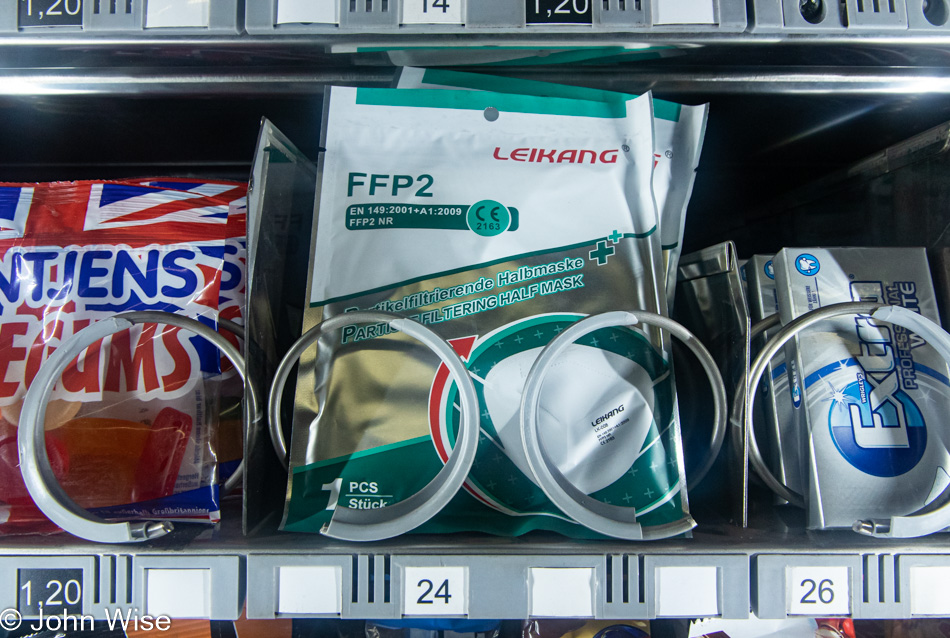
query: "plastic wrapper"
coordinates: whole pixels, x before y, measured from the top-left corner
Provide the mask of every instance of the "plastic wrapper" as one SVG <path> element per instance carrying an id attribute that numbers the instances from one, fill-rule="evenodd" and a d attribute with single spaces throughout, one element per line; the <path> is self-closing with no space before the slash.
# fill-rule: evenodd
<path id="1" fill-rule="evenodd" d="M 651 638 L 650 622 L 645 620 L 580 620 L 558 619 L 535 619 L 525 621 L 523 627 L 522 638 Z"/>
<path id="2" fill-rule="evenodd" d="M 660 238 L 666 274 L 667 303 L 673 304 L 679 258 L 681 253 L 686 214 L 705 133 L 709 105 L 687 106 L 654 98 L 654 170 L 652 184 L 657 207 Z M 489 90 L 494 92 L 588 100 L 608 103 L 628 101 L 632 96 L 615 92 L 542 82 L 436 69 L 405 68 L 400 72 L 397 88 L 445 88 Z"/>
<path id="3" fill-rule="evenodd" d="M 805 491 L 805 463 L 803 459 L 806 446 L 804 441 L 806 426 L 796 361 L 786 362 L 785 353 L 780 351 L 771 361 L 765 378 L 760 386 L 762 395 L 760 411 L 756 413 L 757 420 L 761 417 L 761 426 L 768 434 L 771 463 L 777 477 L 792 490 L 801 493 Z M 749 305 L 754 324 L 778 312 L 778 305 L 772 255 L 755 255 L 747 263 Z M 764 333 L 759 342 L 752 346 L 757 349 L 776 333 L 777 328 Z M 776 497 L 779 503 L 785 503 L 784 499 Z"/>
<path id="4" fill-rule="evenodd" d="M 511 536 L 542 528 L 583 537 L 594 535 L 555 508 L 534 481 L 522 448 L 518 411 L 526 373 L 544 345 L 583 315 L 623 307 L 665 312 L 664 272 L 651 184 L 653 164 L 652 101 L 649 96 L 610 103 L 469 91 L 334 88 L 328 101 L 322 173 L 304 330 L 331 316 L 354 309 L 388 310 L 418 319 L 455 346 L 477 383 L 481 434 L 475 465 L 463 490 L 419 532 L 476 530 Z M 371 324 L 341 331 L 301 360 L 291 450 L 291 472 L 283 530 L 317 532 L 337 508 L 380 508 L 404 499 L 428 483 L 445 462 L 459 425 L 455 383 L 430 353 L 402 335 Z M 643 527 L 682 519 L 688 511 L 667 341 L 655 330 L 607 329 L 573 344 L 542 393 L 544 445 L 570 482 L 594 498 L 634 507 Z"/>
<path id="5" fill-rule="evenodd" d="M 3 532 L 52 531 L 52 526 L 32 503 L 18 475 L 15 440 L 20 404 L 27 388 L 44 361 L 65 340 L 94 321 L 128 310 L 156 310 L 183 314 L 216 326 L 230 197 L 243 196 L 244 185 L 220 186 L 215 193 L 118 182 L 66 182 L 62 183 L 0 185 L 0 450 L 4 480 L 0 486 L 0 499 L 4 504 Z M 176 328 L 148 323 L 115 335 L 86 350 L 68 368 L 57 385 L 46 417 L 47 447 L 55 472 L 65 490 L 78 504 L 106 518 L 127 520 L 157 518 L 181 521 L 213 521 L 218 520 L 217 457 L 213 442 L 218 405 L 214 378 L 220 371 L 219 356 L 212 344 Z"/>
<path id="6" fill-rule="evenodd" d="M 247 212 L 246 184 L 234 182 L 176 178 L 151 178 L 132 181 L 144 185 L 222 197 L 228 201 L 228 207 L 224 256 L 218 306 L 219 318 L 243 327 L 246 296 Z M 242 433 L 242 402 L 244 394 L 244 385 L 228 359 L 222 356 L 220 360 L 221 374 L 217 379 L 220 383 L 217 393 L 219 397 L 218 426 L 215 431 L 214 446 L 217 452 L 219 482 L 223 483 L 240 465 L 243 456 Z M 223 328 L 218 331 L 243 352 L 243 341 L 230 330 Z"/>
<path id="7" fill-rule="evenodd" d="M 941 432 L 950 404 L 947 362 L 919 336 L 903 327 L 886 324 L 865 316 L 846 316 L 824 322 L 802 332 L 786 347 L 786 361 L 796 361 L 802 380 L 802 399 L 808 424 L 807 459 L 808 490 L 806 497 L 809 528 L 850 528 L 856 519 L 886 518 L 914 513 L 939 496 L 949 483 L 950 452 Z M 937 304 L 924 248 L 848 248 L 785 248 L 773 258 L 781 319 L 786 323 L 812 309 L 842 302 L 861 301 L 903 306 L 939 324 Z"/>
<path id="8" fill-rule="evenodd" d="M 378 621 L 366 621 L 365 638 L 498 638 L 502 622 L 495 620 L 488 620 L 407 618 L 398 620 Z"/>
<path id="9" fill-rule="evenodd" d="M 690 624 L 688 638 L 856 638 L 853 621 L 849 618 L 818 619 L 802 617 L 791 617 L 783 619 L 759 619 L 753 615 L 746 619 L 734 620 L 711 618 L 695 621 Z"/>

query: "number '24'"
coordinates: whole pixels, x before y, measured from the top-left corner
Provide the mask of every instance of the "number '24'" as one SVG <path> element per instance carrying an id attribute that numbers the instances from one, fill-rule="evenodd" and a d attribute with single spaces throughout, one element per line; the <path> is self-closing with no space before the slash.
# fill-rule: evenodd
<path id="1" fill-rule="evenodd" d="M 421 594 L 417 600 L 417 604 L 433 604 L 437 601 L 429 597 L 435 587 L 434 583 L 428 579 L 421 579 L 417 584 L 418 588 L 426 587 L 425 591 Z M 448 604 L 451 597 L 449 590 L 449 582 L 447 579 L 443 581 L 434 594 L 434 598 L 441 598 L 445 604 Z"/>

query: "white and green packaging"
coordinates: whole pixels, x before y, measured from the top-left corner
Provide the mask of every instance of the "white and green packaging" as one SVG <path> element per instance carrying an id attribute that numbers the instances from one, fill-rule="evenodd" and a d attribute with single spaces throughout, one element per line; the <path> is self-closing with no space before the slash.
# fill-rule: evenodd
<path id="1" fill-rule="evenodd" d="M 659 230 L 664 262 L 666 291 L 669 304 L 673 303 L 679 259 L 681 253 L 686 214 L 694 183 L 704 137 L 709 105 L 688 106 L 654 98 L 654 169 L 652 185 L 658 212 Z M 616 92 L 543 82 L 437 69 L 406 67 L 401 70 L 397 82 L 397 88 L 422 89 L 468 89 L 536 96 L 553 97 L 609 103 L 629 101 L 633 96 Z"/>
<path id="2" fill-rule="evenodd" d="M 451 343 L 466 362 L 480 399 L 480 439 L 476 460 L 465 487 L 444 510 L 418 530 L 432 533 L 471 530 L 510 535 L 546 528 L 574 536 L 593 536 L 554 507 L 534 482 L 524 456 L 519 427 L 520 398 L 528 370 L 544 345 L 582 316 L 606 310 L 636 308 L 662 313 L 666 307 L 662 260 L 652 188 L 653 156 L 652 100 L 650 96 L 604 102 L 468 91 L 334 88 L 328 93 L 321 158 L 304 331 L 330 316 L 356 309 L 388 310 L 419 320 Z M 459 426 L 456 385 L 428 350 L 383 324 L 344 328 L 303 358 L 298 376 L 287 501 L 282 529 L 317 532 L 337 508 L 384 508 L 419 491 L 442 468 Z M 667 341 L 657 331 L 619 328 L 599 331 L 574 344 L 548 377 L 542 392 L 544 449 L 574 486 L 604 502 L 636 508 L 638 522 L 646 528 L 689 516 Z"/>

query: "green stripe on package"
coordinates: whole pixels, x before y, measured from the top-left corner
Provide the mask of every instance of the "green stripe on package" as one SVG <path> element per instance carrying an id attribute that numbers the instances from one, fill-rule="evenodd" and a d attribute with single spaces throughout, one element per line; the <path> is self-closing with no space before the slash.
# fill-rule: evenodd
<path id="1" fill-rule="evenodd" d="M 448 341 L 462 358 L 475 385 L 480 411 L 479 451 L 463 490 L 418 532 L 478 531 L 515 536 L 540 528 L 576 537 L 598 537 L 556 509 L 535 482 L 520 439 L 520 403 L 526 376 L 543 347 L 581 317 L 606 310 L 637 309 L 659 312 L 666 307 L 661 249 L 651 183 L 653 154 L 652 105 L 649 96 L 618 102 L 603 110 L 575 100 L 456 91 L 396 90 L 332 88 L 327 102 L 317 208 L 304 330 L 332 316 L 355 310 L 386 310 L 419 320 Z M 401 501 L 421 490 L 440 471 L 455 443 L 461 418 L 457 386 L 439 360 L 421 345 L 383 324 L 345 327 L 302 358 L 297 383 L 288 493 L 282 528 L 291 531 L 318 532 L 338 508 L 380 509 Z M 643 527 L 669 523 L 689 514 L 667 341 L 654 329 L 610 328 L 595 332 L 572 344 L 549 372 L 542 392 L 540 428 L 545 451 L 572 485 L 602 502 L 634 508 Z"/>
<path id="2" fill-rule="evenodd" d="M 653 187 L 658 213 L 658 222 L 665 269 L 665 283 L 668 301 L 673 302 L 679 257 L 681 253 L 686 213 L 694 182 L 705 132 L 709 105 L 686 106 L 663 100 L 653 99 L 655 134 Z M 415 89 L 464 89 L 530 96 L 540 96 L 606 104 L 623 104 L 634 96 L 617 92 L 567 85 L 440 69 L 425 69 L 408 67 L 401 70 L 397 84 L 398 88 Z"/>

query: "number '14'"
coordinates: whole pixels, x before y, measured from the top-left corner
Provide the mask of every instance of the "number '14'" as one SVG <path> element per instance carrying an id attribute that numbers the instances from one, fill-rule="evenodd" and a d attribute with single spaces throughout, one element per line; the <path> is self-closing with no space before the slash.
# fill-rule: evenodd
<path id="1" fill-rule="evenodd" d="M 447 0 L 433 0 L 432 5 L 433 9 L 441 8 L 443 13 L 446 13 L 450 7 Z M 428 13 L 428 0 L 422 0 L 423 4 L 423 13 Z"/>

